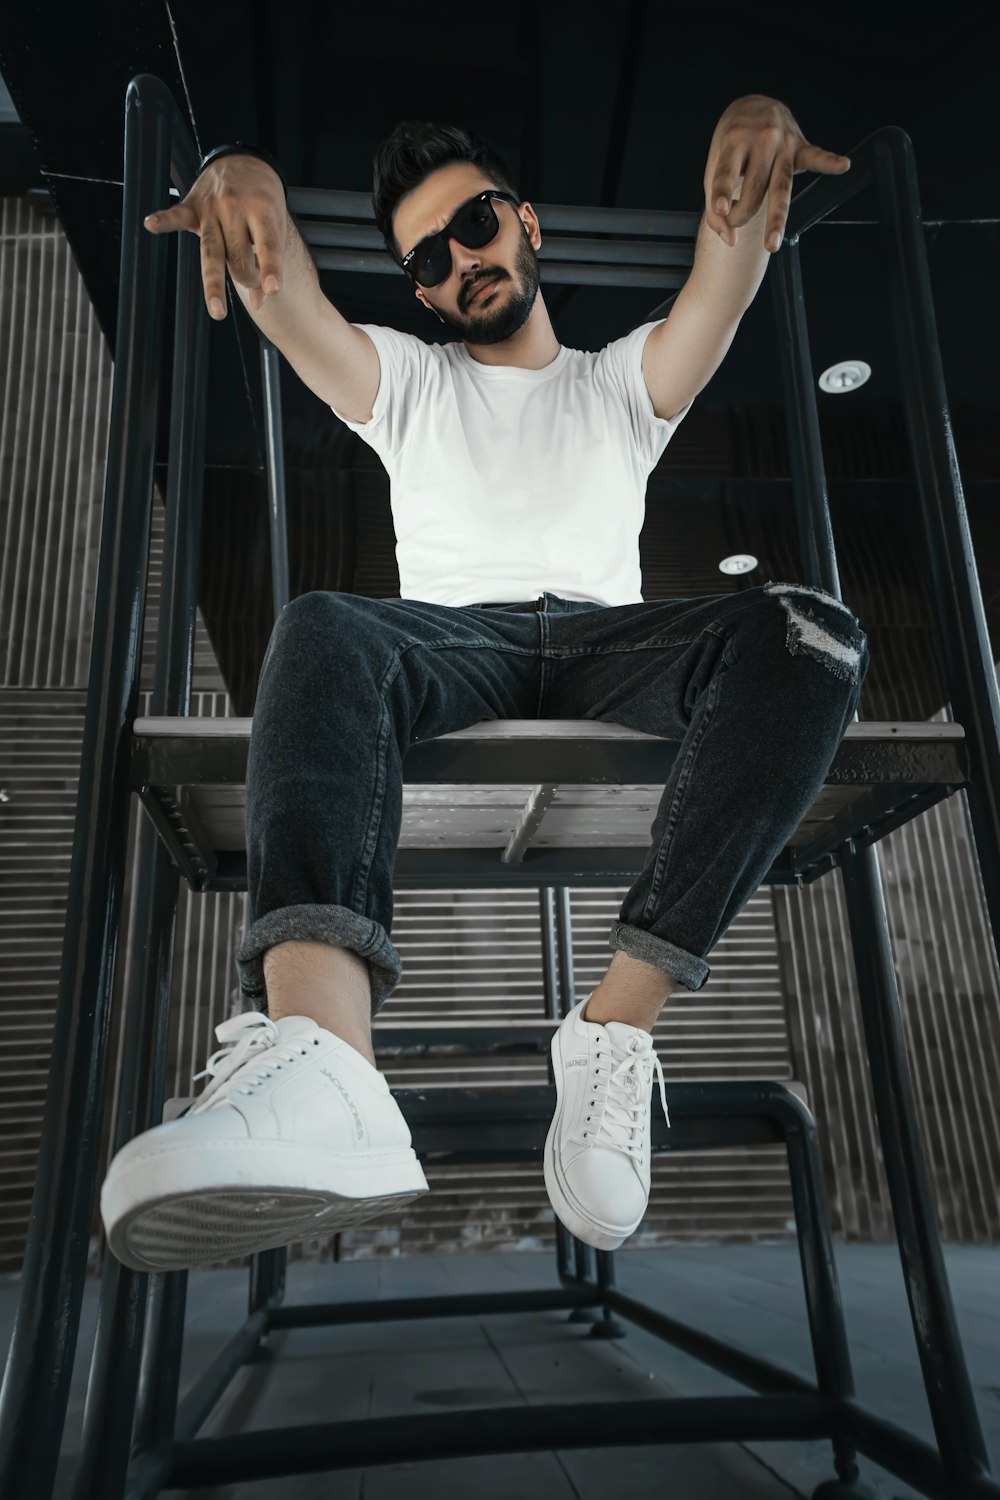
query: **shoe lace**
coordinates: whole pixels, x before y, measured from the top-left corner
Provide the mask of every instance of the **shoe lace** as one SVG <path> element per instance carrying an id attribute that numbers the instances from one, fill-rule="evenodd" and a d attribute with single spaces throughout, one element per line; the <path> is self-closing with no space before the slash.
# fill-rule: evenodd
<path id="1" fill-rule="evenodd" d="M 658 1077 L 661 1102 L 668 1129 L 670 1125 L 662 1068 L 657 1053 L 652 1049 L 652 1036 L 631 1038 L 621 1057 L 608 1075 L 604 1107 L 596 1130 L 588 1133 L 589 1139 L 601 1144 L 602 1132 L 606 1130 L 604 1141 L 641 1159 L 643 1141 L 634 1139 L 637 1131 L 642 1131 L 654 1066 Z M 609 1036 L 612 1058 L 620 1050 Z M 601 1077 L 599 1066 L 594 1075 Z"/>
<path id="2" fill-rule="evenodd" d="M 210 1074 L 211 1080 L 189 1113 L 199 1111 L 209 1099 L 215 1104 L 231 1092 L 249 1093 L 254 1085 L 269 1075 L 269 1070 L 279 1056 L 290 1063 L 296 1055 L 305 1055 L 305 1049 L 297 1042 L 287 1041 L 282 1049 L 279 1045 L 281 1037 L 274 1022 L 261 1012 L 245 1012 L 220 1023 L 215 1029 L 216 1039 L 226 1044 L 209 1057 L 206 1068 L 193 1076 L 193 1082 Z M 266 1053 L 255 1063 L 246 1067 L 253 1053 Z M 245 1069 L 237 1082 L 234 1075 L 241 1069 Z"/>

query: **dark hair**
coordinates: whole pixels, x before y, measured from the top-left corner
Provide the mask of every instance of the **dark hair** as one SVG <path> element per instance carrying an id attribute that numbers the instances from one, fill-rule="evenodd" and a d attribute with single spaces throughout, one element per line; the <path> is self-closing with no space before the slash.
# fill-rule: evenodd
<path id="1" fill-rule="evenodd" d="M 373 182 L 372 201 L 376 224 L 382 234 L 386 248 L 397 265 L 402 265 L 403 251 L 395 240 L 391 216 L 401 199 L 439 168 L 452 162 L 467 161 L 476 164 L 498 189 L 509 192 L 521 202 L 507 165 L 487 141 L 476 133 L 445 122 L 433 122 L 407 119 L 399 122 L 377 147 L 373 161 Z"/>

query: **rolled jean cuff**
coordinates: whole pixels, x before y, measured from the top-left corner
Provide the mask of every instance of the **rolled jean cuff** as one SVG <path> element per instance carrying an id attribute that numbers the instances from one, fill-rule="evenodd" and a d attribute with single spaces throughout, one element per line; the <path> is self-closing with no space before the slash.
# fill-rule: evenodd
<path id="1" fill-rule="evenodd" d="M 612 926 L 609 942 L 610 946 L 659 969 L 675 980 L 685 991 L 696 992 L 702 988 L 710 975 L 710 967 L 704 960 L 649 932 L 630 924 L 618 922 Z"/>
<path id="2" fill-rule="evenodd" d="M 304 904 L 276 909 L 254 922 L 245 936 L 236 957 L 241 991 L 259 1011 L 267 1013 L 267 999 L 263 968 L 263 954 L 269 948 L 285 941 L 325 942 L 331 946 L 351 949 L 368 962 L 373 1017 L 397 985 L 401 976 L 401 959 L 382 925 L 339 905 Z"/>

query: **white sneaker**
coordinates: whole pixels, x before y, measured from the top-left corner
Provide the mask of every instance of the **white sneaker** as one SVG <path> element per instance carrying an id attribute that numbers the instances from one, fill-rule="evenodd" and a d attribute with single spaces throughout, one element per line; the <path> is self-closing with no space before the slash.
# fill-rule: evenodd
<path id="1" fill-rule="evenodd" d="M 649 1032 L 620 1021 L 594 1022 L 583 1019 L 589 996 L 571 1009 L 554 1033 L 550 1044 L 557 1103 L 544 1147 L 543 1172 L 547 1192 L 558 1219 L 576 1238 L 600 1250 L 616 1250 L 639 1226 L 647 1209 L 650 1190 L 651 1119 L 650 1112 L 653 1071 L 658 1075 L 661 1105 L 670 1126 L 662 1069 Z"/>
<path id="2" fill-rule="evenodd" d="M 227 1045 L 212 1055 L 204 1072 L 212 1076 L 203 1094 L 180 1115 L 139 1134 L 115 1155 L 100 1194 L 101 1214 L 111 1250 L 122 1263 L 135 1270 L 158 1271 L 188 1268 L 279 1247 L 307 1235 L 333 1232 L 407 1205 L 429 1188 L 411 1143 L 411 1133 L 384 1077 L 357 1049 L 305 1016 L 288 1016 L 276 1022 L 253 1010 L 217 1025 L 216 1038 Z"/>

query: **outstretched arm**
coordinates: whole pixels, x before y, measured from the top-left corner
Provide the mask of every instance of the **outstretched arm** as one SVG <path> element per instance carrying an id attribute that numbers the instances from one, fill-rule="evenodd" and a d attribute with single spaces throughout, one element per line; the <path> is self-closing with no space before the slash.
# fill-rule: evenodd
<path id="1" fill-rule="evenodd" d="M 712 138 L 704 176 L 705 208 L 697 237 L 693 267 L 666 320 L 651 332 L 643 349 L 643 372 L 656 414 L 669 420 L 702 390 L 721 363 L 763 279 L 769 255 L 779 248 L 790 204 L 793 175 L 806 170 L 838 175 L 850 169 L 850 160 L 808 143 L 787 106 L 764 95 L 748 95 L 733 102 L 721 116 Z"/>

